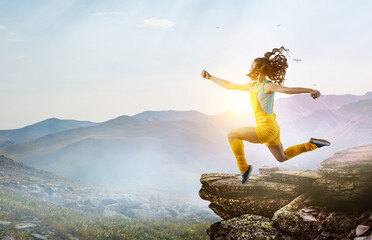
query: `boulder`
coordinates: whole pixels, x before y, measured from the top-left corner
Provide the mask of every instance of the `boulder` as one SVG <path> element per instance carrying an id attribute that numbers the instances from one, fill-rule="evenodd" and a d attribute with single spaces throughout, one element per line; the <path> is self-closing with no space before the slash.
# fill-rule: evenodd
<path id="1" fill-rule="evenodd" d="M 16 224 L 14 228 L 18 230 L 23 229 L 28 229 L 35 228 L 36 226 L 36 224 L 32 223 L 18 223 L 20 224 Z"/>
<path id="2" fill-rule="evenodd" d="M 36 233 L 31 233 L 31 235 L 34 239 L 41 240 L 47 240 L 48 239 L 47 236 L 44 236 L 40 234 Z"/>
<path id="3" fill-rule="evenodd" d="M 370 226 L 362 225 L 363 224 L 359 225 L 358 225 L 356 229 L 356 235 L 359 236 L 360 236 L 367 232 L 370 228 Z"/>
<path id="4" fill-rule="evenodd" d="M 234 239 L 255 240 L 277 240 L 284 239 L 288 240 L 293 239 L 288 236 L 283 234 L 273 227 L 271 226 L 270 219 L 261 216 L 246 214 L 236 218 L 232 218 L 228 220 L 224 220 L 211 225 L 207 232 L 211 239 L 226 240 Z"/>
<path id="5" fill-rule="evenodd" d="M 294 236 L 297 236 L 307 232 L 312 232 L 319 227 L 319 221 L 313 216 L 312 212 L 309 212 L 304 202 L 309 196 L 309 192 L 306 192 L 298 197 L 290 203 L 279 210 L 275 213 L 272 219 L 274 226 L 279 229 Z"/>
<path id="6" fill-rule="evenodd" d="M 0 220 L 0 226 L 6 226 L 11 224 L 11 222 L 9 221 L 4 221 Z"/>

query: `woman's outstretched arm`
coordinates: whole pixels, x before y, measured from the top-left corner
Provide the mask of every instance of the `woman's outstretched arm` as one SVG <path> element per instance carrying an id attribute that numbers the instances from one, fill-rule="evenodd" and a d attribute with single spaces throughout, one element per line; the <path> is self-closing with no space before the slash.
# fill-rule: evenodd
<path id="1" fill-rule="evenodd" d="M 268 83 L 265 85 L 264 92 L 268 94 L 275 92 L 277 92 L 289 94 L 292 94 L 309 93 L 313 99 L 317 98 L 321 95 L 319 91 L 313 89 L 297 87 L 292 88 L 283 86 L 273 83 Z"/>
<path id="2" fill-rule="evenodd" d="M 203 78 L 208 79 L 214 82 L 222 87 L 226 89 L 239 90 L 245 91 L 249 91 L 252 84 L 251 83 L 243 84 L 237 84 L 229 82 L 229 81 L 218 78 L 209 74 L 207 71 L 203 70 L 202 75 Z"/>

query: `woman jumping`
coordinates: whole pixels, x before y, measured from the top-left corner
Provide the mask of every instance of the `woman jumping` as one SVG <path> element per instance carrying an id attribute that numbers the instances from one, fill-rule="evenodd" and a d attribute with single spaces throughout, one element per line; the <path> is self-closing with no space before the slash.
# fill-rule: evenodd
<path id="1" fill-rule="evenodd" d="M 243 127 L 231 130 L 228 134 L 228 139 L 237 161 L 238 166 L 243 178 L 241 183 L 245 184 L 248 180 L 252 170 L 252 166 L 248 165 L 245 157 L 243 140 L 253 143 L 265 143 L 273 155 L 279 162 L 283 162 L 292 158 L 304 152 L 312 151 L 318 148 L 331 145 L 327 140 L 311 138 L 309 142 L 289 147 L 283 151 L 283 146 L 280 140 L 280 129 L 276 121 L 276 115 L 273 111 L 274 99 L 274 93 L 277 92 L 291 94 L 309 93 L 314 100 L 320 96 L 320 92 L 316 90 L 305 88 L 291 88 L 282 86 L 288 64 L 283 52 L 288 50 L 281 46 L 279 49 L 275 48 L 270 52 L 265 53 L 264 57 L 255 59 L 252 64 L 248 76 L 253 80 L 246 84 L 236 84 L 213 76 L 203 69 L 202 73 L 202 77 L 210 80 L 227 89 L 249 91 L 257 125 L 256 127 Z M 266 79 L 267 76 L 270 80 Z"/>

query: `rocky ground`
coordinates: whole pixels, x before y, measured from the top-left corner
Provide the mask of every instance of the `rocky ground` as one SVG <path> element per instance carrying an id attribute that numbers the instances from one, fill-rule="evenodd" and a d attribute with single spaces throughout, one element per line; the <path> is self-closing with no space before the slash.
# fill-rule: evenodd
<path id="1" fill-rule="evenodd" d="M 44 171 L 28 167 L 3 156 L 0 156 L 0 183 L 4 189 L 13 193 L 23 196 L 35 198 L 52 204 L 77 208 L 78 209 L 95 213 L 101 213 L 107 216 L 117 215 L 126 218 L 133 218 L 137 217 L 152 218 L 164 218 L 204 220 L 209 220 L 218 219 L 210 210 L 196 204 L 192 204 L 186 196 L 181 197 L 171 193 L 158 190 L 140 190 L 136 191 L 132 190 L 115 188 L 109 188 L 101 186 L 85 184 Z"/>
<path id="2" fill-rule="evenodd" d="M 52 230 L 45 231 L 37 233 L 39 232 L 35 229 L 41 224 L 41 220 L 39 219 L 40 218 L 27 216 L 28 217 L 23 217 L 19 218 L 17 223 L 14 223 L 10 221 L 0 221 L 0 227 L 8 227 L 13 225 L 15 230 L 20 231 L 26 230 L 32 232 L 28 235 L 32 237 L 28 239 L 32 239 L 45 240 L 53 238 L 55 232 Z M 7 240 L 16 240 L 16 237 L 10 236 L 4 236 L 4 237 L 0 239 Z M 80 240 L 71 234 L 68 235 L 69 239 L 70 240 Z"/>
<path id="3" fill-rule="evenodd" d="M 260 175 L 252 175 L 247 185 L 241 185 L 241 175 L 215 173 L 203 174 L 201 178 L 202 187 L 199 193 L 200 197 L 211 202 L 209 207 L 224 220 L 211 225 L 207 232 L 211 239 L 315 239 L 348 239 L 363 240 L 372 239 L 372 144 L 349 149 L 335 154 L 330 158 L 323 161 L 318 171 L 282 169 L 275 167 L 267 167 L 260 169 Z"/>
<path id="4" fill-rule="evenodd" d="M 21 163 L 16 162 L 4 156 L 0 156 L 0 184 L 4 190 L 25 197 L 42 200 L 44 202 L 55 205 L 71 207 L 88 212 L 103 214 L 105 216 L 118 216 L 124 219 L 139 218 L 149 218 L 160 219 L 216 221 L 220 219 L 212 212 L 204 206 L 191 203 L 186 196 L 181 196 L 167 192 L 162 191 L 148 190 L 135 191 L 126 189 L 112 188 L 86 184 L 59 176 L 52 173 L 28 167 Z M 26 221 L 20 219 L 20 223 L 33 224 L 32 222 Z M 0 218 L 0 226 L 8 224 Z"/>

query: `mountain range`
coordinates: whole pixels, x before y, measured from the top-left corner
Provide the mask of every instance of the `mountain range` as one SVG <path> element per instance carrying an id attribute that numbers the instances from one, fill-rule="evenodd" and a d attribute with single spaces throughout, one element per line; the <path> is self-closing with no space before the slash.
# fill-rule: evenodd
<path id="1" fill-rule="evenodd" d="M 197 194 L 200 185 L 199 178 L 203 172 L 238 172 L 236 161 L 229 145 L 227 137 L 229 130 L 239 127 L 255 125 L 252 109 L 245 111 L 227 111 L 218 115 L 209 115 L 194 111 L 147 111 L 131 116 L 124 115 L 108 121 L 97 123 L 68 120 L 50 119 L 19 129 L 0 131 L 1 154 L 32 167 L 53 172 L 63 176 L 89 183 L 113 186 L 147 187 L 171 190 L 181 190 Z M 281 138 L 284 148 L 308 141 L 310 137 L 323 138 L 329 140 L 333 145 L 309 153 L 305 153 L 284 163 L 278 163 L 264 145 L 244 142 L 247 161 L 254 166 L 254 172 L 264 165 L 298 168 L 315 169 L 320 162 L 337 151 L 355 146 L 372 143 L 372 91 L 361 96 L 355 95 L 323 95 L 315 100 L 306 94 L 296 95 L 276 100 L 274 108 L 281 131 Z"/>
<path id="2" fill-rule="evenodd" d="M 97 123 L 86 121 L 66 120 L 62 120 L 55 118 L 51 118 L 19 129 L 4 130 L 0 130 L 0 147 L 5 147 L 13 144 L 25 142 L 30 141 L 49 134 L 65 131 L 71 129 L 82 127 L 91 126 L 97 125 Z"/>

